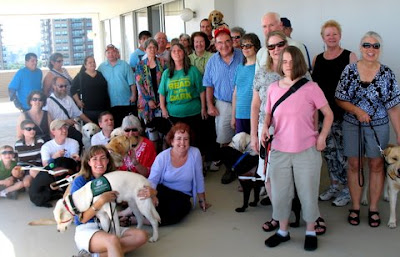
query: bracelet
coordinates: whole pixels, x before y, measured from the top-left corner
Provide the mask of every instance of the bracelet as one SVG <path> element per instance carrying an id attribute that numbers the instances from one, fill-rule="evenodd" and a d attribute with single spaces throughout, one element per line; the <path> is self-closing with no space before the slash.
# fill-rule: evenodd
<path id="1" fill-rule="evenodd" d="M 100 209 L 96 209 L 92 204 L 91 208 L 93 211 L 98 212 L 99 210 Z"/>

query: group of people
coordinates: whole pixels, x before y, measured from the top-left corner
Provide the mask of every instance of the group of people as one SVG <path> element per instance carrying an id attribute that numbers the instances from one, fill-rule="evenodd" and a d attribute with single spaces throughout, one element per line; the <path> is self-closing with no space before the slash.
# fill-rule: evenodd
<path id="1" fill-rule="evenodd" d="M 347 221 L 352 225 L 360 224 L 360 208 L 361 188 L 358 175 L 363 159 L 367 157 L 370 172 L 368 224 L 372 227 L 380 226 L 378 203 L 383 187 L 383 160 L 378 146 L 385 148 L 389 140 L 389 119 L 400 144 L 400 126 L 399 113 L 400 91 L 393 71 L 379 61 L 383 38 L 375 32 L 367 32 L 361 39 L 359 47 L 360 59 L 352 52 L 341 47 L 341 24 L 331 19 L 321 26 L 321 36 L 326 49 L 311 60 L 305 45 L 291 38 L 291 21 L 271 11 L 262 17 L 261 22 L 265 38 L 265 47 L 255 33 L 248 33 L 241 27 L 228 28 L 224 26 L 213 30 L 208 18 L 201 21 L 200 30 L 189 35 L 183 34 L 169 46 L 166 34 L 158 31 L 153 38 L 150 31 L 139 32 L 139 48 L 131 54 L 129 63 L 121 60 L 118 49 L 112 44 L 105 49 L 106 61 L 97 68 L 93 57 L 87 57 L 78 75 L 73 80 L 62 66 L 63 56 L 56 53 L 49 60 L 49 71 L 42 82 L 42 72 L 36 68 L 38 58 L 33 54 L 26 54 L 26 67 L 17 73 L 9 86 L 10 98 L 23 112 L 18 120 L 16 149 L 22 162 L 24 156 L 19 153 L 29 152 L 31 158 L 23 161 L 47 166 L 59 157 L 68 157 L 81 162 L 81 173 L 72 184 L 71 193 L 90 181 L 116 169 L 140 173 L 149 179 L 151 186 L 140 191 L 139 196 L 152 198 L 164 225 L 177 223 L 188 214 L 192 206 L 190 198 L 205 211 L 210 205 L 206 203 L 203 170 L 219 170 L 218 148 L 229 144 L 234 135 L 241 132 L 250 133 L 252 149 L 258 153 L 267 140 L 273 138 L 267 168 L 264 159 L 260 157 L 257 172 L 263 179 L 273 208 L 272 219 L 262 225 L 263 231 L 278 231 L 265 241 L 266 246 L 274 247 L 290 239 L 289 226 L 292 199 L 298 194 L 306 227 L 304 249 L 310 251 L 317 250 L 317 236 L 326 232 L 326 225 L 319 211 L 318 200 L 332 200 L 334 206 L 344 206 L 353 201 Z M 119 192 L 106 192 L 76 221 L 77 227 L 75 239 L 82 254 L 105 252 L 119 256 L 144 244 L 147 238 L 142 230 L 128 228 L 120 239 L 99 229 L 93 221 L 96 211 L 104 204 L 115 199 Z M 29 185 L 36 175 L 32 170 L 22 173 L 13 159 L 14 151 L 10 145 L 1 149 L 0 198 Z M 116 167 L 104 145 L 109 142 L 112 130 L 119 126 L 127 137 L 136 137 L 139 143 L 125 156 L 121 167 Z M 92 138 L 92 147 L 81 157 L 79 140 L 82 136 L 73 127 L 76 116 L 87 122 L 96 121 L 102 130 Z M 166 119 L 174 126 L 165 137 L 170 149 L 159 148 L 160 133 L 144 126 L 159 117 Z M 327 163 L 332 185 L 319 195 L 320 174 L 322 162 L 321 151 Z M 237 177 L 228 169 L 221 179 L 222 183 L 229 183 Z M 121 222 L 130 225 L 136 220 L 121 211 Z"/>

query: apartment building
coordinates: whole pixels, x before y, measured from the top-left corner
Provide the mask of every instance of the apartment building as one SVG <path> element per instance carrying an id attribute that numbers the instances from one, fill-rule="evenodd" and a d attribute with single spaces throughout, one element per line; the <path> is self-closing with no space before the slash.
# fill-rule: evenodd
<path id="1" fill-rule="evenodd" d="M 89 55 L 93 55 L 93 40 L 87 37 L 88 33 L 92 31 L 92 20 L 87 18 L 77 18 L 73 19 L 41 19 L 41 38 L 42 40 L 41 53 L 40 57 L 46 67 L 51 54 L 57 52 L 63 54 L 64 58 L 64 65 L 79 65 L 83 64 L 84 58 Z"/>

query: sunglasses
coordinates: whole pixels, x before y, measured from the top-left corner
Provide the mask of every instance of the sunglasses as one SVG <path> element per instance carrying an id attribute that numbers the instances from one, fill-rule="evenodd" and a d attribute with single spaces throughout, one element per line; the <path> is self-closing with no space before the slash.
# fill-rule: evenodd
<path id="1" fill-rule="evenodd" d="M 39 101 L 43 101 L 41 100 L 43 99 L 34 97 L 30 99 L 32 100 L 30 101 L 35 101 L 33 102 Z"/>
<path id="2" fill-rule="evenodd" d="M 3 155 L 12 154 L 10 155 L 14 154 L 14 151 L 7 151 L 7 150 L 0 153 Z"/>
<path id="3" fill-rule="evenodd" d="M 232 39 L 236 39 L 236 40 L 241 38 L 241 36 L 232 36 Z"/>
<path id="4" fill-rule="evenodd" d="M 239 46 L 243 49 L 249 49 L 255 45 L 253 44 L 242 44 Z"/>
<path id="5" fill-rule="evenodd" d="M 24 130 L 29 131 L 35 130 L 34 129 L 34 127 L 25 127 Z"/>
<path id="6" fill-rule="evenodd" d="M 128 128 L 124 130 L 126 133 L 133 132 L 138 132 L 138 129 L 136 128 Z"/>
<path id="7" fill-rule="evenodd" d="M 59 63 L 63 62 L 63 60 L 56 60 L 57 63 Z"/>
<path id="8" fill-rule="evenodd" d="M 65 84 L 60 85 L 56 86 L 61 89 L 63 88 L 67 88 L 67 85 Z"/>
<path id="9" fill-rule="evenodd" d="M 269 50 L 273 50 L 277 47 L 281 47 L 285 46 L 286 42 L 285 41 L 281 41 L 281 42 L 275 44 L 267 45 L 267 49 Z"/>
<path id="10" fill-rule="evenodd" d="M 362 44 L 362 47 L 366 49 L 368 49 L 372 47 L 375 49 L 380 49 L 380 43 L 373 43 L 375 44 L 367 43 L 366 42 Z"/>

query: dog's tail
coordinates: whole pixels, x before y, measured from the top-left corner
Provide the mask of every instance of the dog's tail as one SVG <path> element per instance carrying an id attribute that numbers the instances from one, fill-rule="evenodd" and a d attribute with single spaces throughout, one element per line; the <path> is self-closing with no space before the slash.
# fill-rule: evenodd
<path id="1" fill-rule="evenodd" d="M 55 220 L 53 219 L 46 219 L 42 218 L 44 219 L 40 219 L 29 222 L 28 225 L 34 226 L 43 225 L 55 225 L 57 224 Z"/>
<path id="2" fill-rule="evenodd" d="M 160 223 L 161 223 L 161 219 L 158 212 L 157 211 L 154 206 L 155 205 L 152 205 L 151 210 L 152 216 Z"/>

